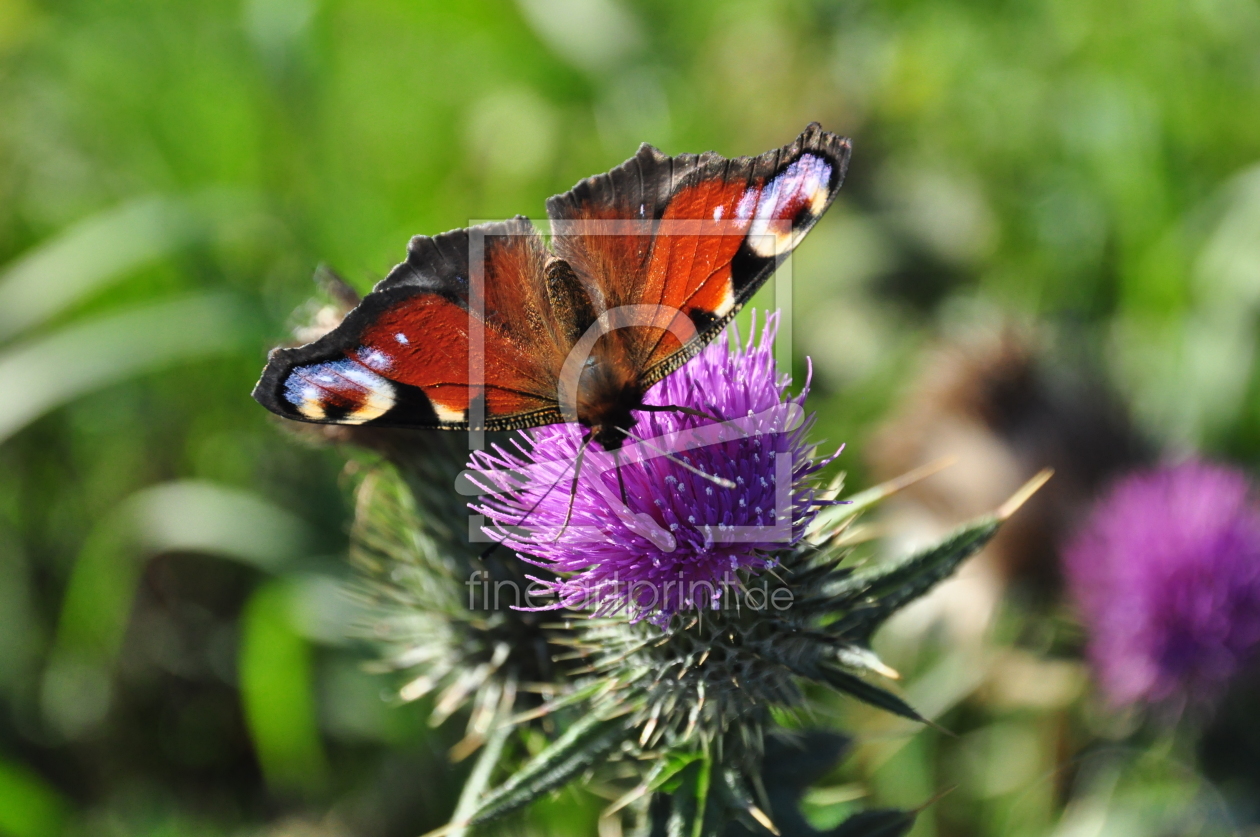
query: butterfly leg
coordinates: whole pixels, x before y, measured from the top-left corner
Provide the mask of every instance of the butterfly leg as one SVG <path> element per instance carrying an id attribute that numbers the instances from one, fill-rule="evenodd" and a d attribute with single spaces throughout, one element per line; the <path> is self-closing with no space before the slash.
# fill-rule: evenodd
<path id="1" fill-rule="evenodd" d="M 574 473 L 571 485 L 565 518 L 563 523 L 556 535 L 557 540 L 567 527 L 571 518 L 581 469 L 586 452 L 593 439 L 592 434 L 588 431 L 583 439 L 575 459 Z"/>
<path id="2" fill-rule="evenodd" d="M 620 450 L 619 448 L 612 451 L 620 492 L 620 499 L 625 507 L 629 507 L 626 489 L 621 469 L 620 456 Z"/>
<path id="3" fill-rule="evenodd" d="M 592 440 L 589 430 L 583 438 L 575 458 L 574 472 L 570 487 L 569 499 L 564 520 L 553 540 L 557 540 L 567 527 L 570 521 L 579 478 L 583 461 L 587 450 Z M 524 512 L 514 525 L 529 530 L 524 524 L 555 488 L 560 483 L 558 479 L 552 483 L 548 487 L 529 509 Z M 495 548 L 491 547 L 483 554 L 483 558 Z"/>

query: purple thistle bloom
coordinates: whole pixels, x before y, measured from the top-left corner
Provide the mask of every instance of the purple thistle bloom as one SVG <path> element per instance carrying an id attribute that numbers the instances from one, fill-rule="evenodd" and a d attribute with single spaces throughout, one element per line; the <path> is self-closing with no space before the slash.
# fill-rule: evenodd
<path id="1" fill-rule="evenodd" d="M 644 405 L 687 407 L 724 420 L 720 423 L 676 411 L 635 413 L 634 439 L 614 455 L 592 444 L 586 449 L 576 487 L 571 496 L 574 465 L 586 431 L 578 424 L 557 424 L 522 432 L 512 452 L 499 447 L 475 453 L 470 466 L 484 474 L 485 489 L 497 486 L 498 493 L 472 507 L 494 522 L 486 532 L 519 552 L 523 559 L 559 574 L 555 580 L 536 579 L 556 600 L 540 609 L 569 608 L 607 614 L 628 610 L 635 619 L 650 615 L 660 623 L 679 610 L 721 606 L 722 597 L 741 586 L 739 571 L 751 574 L 774 565 L 772 553 L 797 543 L 816 511 L 811 476 L 835 457 L 817 461 L 804 439 L 813 422 L 802 410 L 809 382 L 796 398 L 787 396 L 788 377 L 776 377 L 772 348 L 778 314 L 769 316 L 759 341 L 729 349 L 722 338 L 647 391 Z M 518 475 L 524 470 L 530 479 L 522 488 Z M 664 455 L 684 460 L 700 474 Z"/>
<path id="2" fill-rule="evenodd" d="M 1249 499 L 1249 481 L 1236 469 L 1199 461 L 1130 475 L 1117 483 L 1095 508 L 1087 524 L 1065 551 L 1065 564 L 1070 588 L 1090 631 L 1089 654 L 1106 695 L 1117 707 L 1142 702 L 1170 707 L 1211 703 L 1260 646 L 1260 515 Z"/>

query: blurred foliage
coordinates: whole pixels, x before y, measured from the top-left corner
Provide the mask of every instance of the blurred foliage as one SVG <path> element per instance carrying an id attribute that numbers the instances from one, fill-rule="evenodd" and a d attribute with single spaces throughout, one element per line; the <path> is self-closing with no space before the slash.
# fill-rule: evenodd
<path id="1" fill-rule="evenodd" d="M 790 327 L 798 359 L 814 357 L 821 431 L 858 451 L 906 383 L 924 344 L 1005 318 L 1040 324 L 1053 357 L 1089 370 L 1120 392 L 1143 434 L 1168 450 L 1203 449 L 1254 464 L 1260 455 L 1260 119 L 1260 8 L 1251 0 L 984 1 L 487 0 L 469 3 L 248 0 L 236 3 L 0 0 L 0 579 L 0 833 L 19 835 L 415 834 L 446 821 L 466 769 L 445 758 L 458 733 L 426 728 L 424 709 L 391 707 L 386 680 L 358 669 L 364 651 L 345 634 L 357 614 L 337 593 L 350 513 L 342 455 L 292 439 L 247 397 L 268 347 L 284 340 L 323 260 L 365 289 L 402 257 L 407 238 L 519 212 L 540 216 L 544 198 L 627 158 L 642 140 L 676 152 L 756 153 L 787 141 L 812 119 L 854 138 L 854 162 L 841 199 L 793 259 Z M 863 803 L 916 806 L 947 785 L 960 786 L 920 818 L 913 834 L 1148 834 L 1162 804 L 1189 799 L 1163 833 L 1217 833 L 1223 804 L 1173 743 L 1143 739 L 1141 752 L 1097 750 L 1091 736 L 1116 724 L 1097 720 L 1065 645 L 1012 602 L 984 644 L 903 642 L 886 656 L 906 672 L 915 706 L 961 734 L 919 733 L 837 706 L 861 741 L 843 776 L 805 798 L 820 828 Z M 531 821 L 536 834 L 587 833 L 596 805 L 569 791 Z M 1226 776 L 1236 811 L 1260 808 Z M 856 484 L 865 481 L 861 457 L 845 457 Z"/>

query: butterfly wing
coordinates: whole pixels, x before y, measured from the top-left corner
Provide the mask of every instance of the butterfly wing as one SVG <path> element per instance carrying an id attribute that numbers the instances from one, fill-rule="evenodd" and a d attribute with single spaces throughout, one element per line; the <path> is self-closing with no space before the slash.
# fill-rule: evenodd
<path id="1" fill-rule="evenodd" d="M 253 396 L 267 408 L 286 418 L 317 423 L 364 424 L 443 429 L 509 429 L 561 421 L 556 402 L 556 375 L 562 357 L 543 280 L 548 254 L 529 219 L 519 216 L 511 220 L 448 232 L 435 237 L 417 236 L 409 243 L 408 255 L 334 330 L 306 346 L 273 350 Z"/>
<path id="2" fill-rule="evenodd" d="M 449 429 L 511 429 L 563 421 L 557 387 L 568 353 L 596 316 L 637 306 L 669 312 L 668 321 L 634 327 L 620 335 L 633 376 L 644 386 L 664 377 L 710 341 L 775 270 L 833 200 L 849 160 L 849 142 L 812 124 L 795 142 L 757 157 L 726 159 L 714 153 L 668 157 L 646 144 L 626 163 L 547 201 L 558 259 L 549 254 L 526 217 L 411 240 L 407 257 L 334 330 L 307 346 L 274 350 L 253 395 L 262 405 L 287 418 L 311 422 Z"/>
<path id="3" fill-rule="evenodd" d="M 635 327 L 627 345 L 643 385 L 651 384 L 675 369 L 712 340 L 785 259 L 833 201 L 845 174 L 850 154 L 850 142 L 812 123 L 794 142 L 758 156 L 728 159 L 714 153 L 668 157 L 646 143 L 633 158 L 606 174 L 584 180 L 573 189 L 548 201 L 555 250 L 572 265 L 603 310 L 634 306 L 656 306 L 671 317 L 670 326 Z"/>

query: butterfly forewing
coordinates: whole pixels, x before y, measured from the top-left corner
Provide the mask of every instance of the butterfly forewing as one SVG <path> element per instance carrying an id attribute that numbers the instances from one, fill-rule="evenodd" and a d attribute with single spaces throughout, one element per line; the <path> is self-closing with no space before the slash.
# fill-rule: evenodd
<path id="1" fill-rule="evenodd" d="M 695 334 L 685 344 L 677 337 L 684 329 L 642 329 L 635 331 L 630 351 L 646 385 L 662 378 L 712 340 L 791 252 L 834 199 L 849 163 L 850 143 L 814 124 L 791 144 L 758 156 L 728 159 L 713 153 L 668 157 L 646 144 L 624 165 L 578 184 L 574 189 L 547 202 L 553 222 L 553 247 L 573 264 L 609 306 L 660 305 L 689 320 Z M 633 283 L 624 279 L 629 272 L 638 277 Z"/>
<path id="2" fill-rule="evenodd" d="M 392 425 L 444 429 L 467 429 L 471 426 L 501 429 L 560 421 L 554 405 L 558 347 L 545 326 L 552 320 L 541 278 L 547 254 L 533 225 L 520 216 L 513 220 L 411 240 L 407 260 L 396 267 L 336 329 L 308 346 L 274 351 L 254 394 L 263 405 L 288 418 L 327 423 Z M 474 246 L 481 251 L 478 272 L 470 263 L 469 252 Z M 469 421 L 471 414 L 484 413 L 484 421 Z M 473 284 L 485 289 L 473 294 Z"/>

